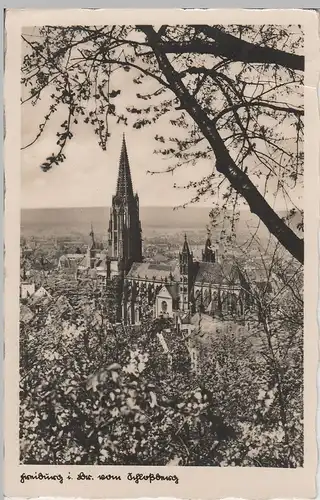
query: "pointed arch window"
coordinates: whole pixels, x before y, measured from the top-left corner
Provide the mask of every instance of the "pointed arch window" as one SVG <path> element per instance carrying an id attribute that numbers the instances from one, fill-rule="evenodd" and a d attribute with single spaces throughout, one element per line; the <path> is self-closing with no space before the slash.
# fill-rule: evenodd
<path id="1" fill-rule="evenodd" d="M 168 306 L 167 302 L 165 300 L 161 302 L 161 309 L 162 313 L 166 314 L 165 313 L 167 312 Z"/>

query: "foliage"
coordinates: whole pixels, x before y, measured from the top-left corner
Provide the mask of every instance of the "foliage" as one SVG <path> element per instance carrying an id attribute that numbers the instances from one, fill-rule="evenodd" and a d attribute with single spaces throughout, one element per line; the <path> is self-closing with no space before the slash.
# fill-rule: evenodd
<path id="1" fill-rule="evenodd" d="M 141 325 L 133 327 L 121 325 L 111 326 L 105 318 L 104 303 L 92 295 L 75 310 L 52 310 L 50 320 L 45 307 L 28 325 L 20 324 L 20 450 L 22 463 L 63 464 L 161 465 L 165 464 L 227 466 L 296 467 L 303 465 L 303 312 L 301 271 L 274 257 L 268 282 L 273 284 L 272 292 L 268 287 L 256 287 L 250 281 L 251 305 L 246 312 L 246 325 L 241 328 L 235 324 L 215 332 L 206 339 L 200 339 L 201 374 L 191 372 L 190 345 L 184 335 L 175 329 L 171 319 L 144 319 Z"/>
<path id="2" fill-rule="evenodd" d="M 201 392 L 187 389 L 181 376 L 178 383 L 169 385 L 164 371 L 158 385 L 150 383 L 155 377 L 154 371 L 147 377 L 148 352 L 128 347 L 127 337 L 129 332 L 122 329 L 109 331 L 102 344 L 93 334 L 95 322 L 91 321 L 90 339 L 83 325 L 75 328 L 64 322 L 59 336 L 48 329 L 43 331 L 47 339 L 54 338 L 55 342 L 39 343 L 31 332 L 21 332 L 21 355 L 24 362 L 21 371 L 21 446 L 22 460 L 27 463 L 77 463 L 146 464 L 150 463 L 165 464 L 180 450 L 182 437 L 186 434 L 189 444 L 199 433 L 198 426 L 208 411 L 208 402 L 201 401 Z M 112 362 L 116 358 L 118 363 Z"/>

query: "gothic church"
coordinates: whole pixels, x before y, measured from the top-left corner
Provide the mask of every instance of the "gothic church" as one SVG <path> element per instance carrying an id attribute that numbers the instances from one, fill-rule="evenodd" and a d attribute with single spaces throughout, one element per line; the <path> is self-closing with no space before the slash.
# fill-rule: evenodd
<path id="1" fill-rule="evenodd" d="M 242 316 L 245 298 L 238 273 L 231 269 L 227 277 L 216 257 L 209 236 L 205 244 L 201 261 L 195 260 L 185 236 L 179 258 L 175 265 L 154 263 L 145 261 L 142 254 L 142 233 L 139 215 L 139 196 L 134 193 L 126 144 L 125 137 L 123 136 L 116 191 L 112 198 L 108 234 L 108 250 L 103 259 L 93 243 L 89 251 L 94 263 L 89 265 L 99 274 L 105 277 L 107 288 L 111 289 L 116 303 L 115 322 L 122 321 L 127 324 L 139 324 L 142 317 L 151 312 L 154 317 L 166 316 L 188 322 L 193 314 L 202 311 L 213 316 L 229 312 Z"/>

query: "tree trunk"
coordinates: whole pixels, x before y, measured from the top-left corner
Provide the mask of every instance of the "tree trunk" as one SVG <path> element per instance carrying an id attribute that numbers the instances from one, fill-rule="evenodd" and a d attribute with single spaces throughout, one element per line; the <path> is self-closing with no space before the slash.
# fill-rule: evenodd
<path id="1" fill-rule="evenodd" d="M 250 63 L 273 64 L 277 64 L 289 69 L 304 71 L 304 56 L 286 52 L 285 51 L 266 46 L 260 46 L 243 40 L 225 32 L 216 26 L 202 25 L 194 25 L 193 27 L 204 34 L 215 41 L 205 43 L 212 45 L 215 50 L 216 55 L 235 61 L 240 61 Z"/>
<path id="2" fill-rule="evenodd" d="M 137 26 L 137 28 L 144 32 L 157 60 L 160 69 L 166 78 L 172 90 L 180 101 L 181 107 L 185 109 L 197 124 L 201 131 L 208 141 L 216 157 L 216 169 L 228 179 L 232 187 L 245 199 L 249 206 L 252 213 L 256 214 L 269 230 L 283 246 L 287 249 L 289 253 L 301 263 L 304 261 L 304 241 L 296 235 L 276 213 L 261 194 L 245 172 L 243 172 L 236 164 L 230 155 L 217 129 L 214 124 L 208 117 L 196 100 L 188 91 L 184 85 L 178 72 L 173 68 L 166 55 L 161 48 L 161 39 L 151 26 Z"/>

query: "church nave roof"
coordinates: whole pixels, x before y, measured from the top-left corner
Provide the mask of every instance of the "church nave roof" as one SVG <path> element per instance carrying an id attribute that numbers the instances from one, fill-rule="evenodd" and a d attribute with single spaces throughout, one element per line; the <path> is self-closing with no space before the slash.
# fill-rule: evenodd
<path id="1" fill-rule="evenodd" d="M 163 263 L 159 264 L 147 262 L 138 263 L 140 262 L 134 262 L 132 265 L 130 270 L 127 275 L 127 278 L 132 279 L 137 279 L 137 278 L 149 280 L 149 281 L 156 280 L 166 279 L 172 282 L 172 278 L 176 280 L 176 265 L 164 264 Z"/>

